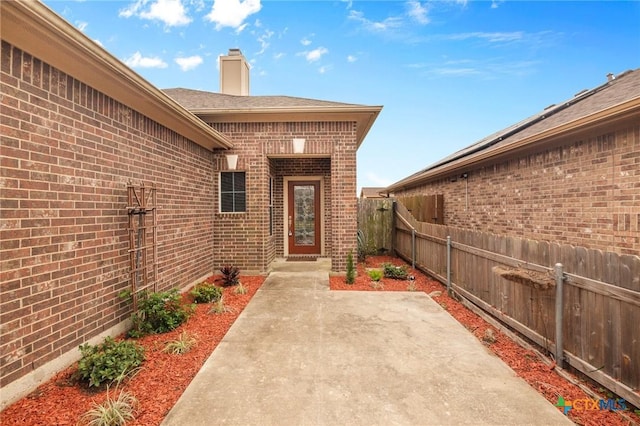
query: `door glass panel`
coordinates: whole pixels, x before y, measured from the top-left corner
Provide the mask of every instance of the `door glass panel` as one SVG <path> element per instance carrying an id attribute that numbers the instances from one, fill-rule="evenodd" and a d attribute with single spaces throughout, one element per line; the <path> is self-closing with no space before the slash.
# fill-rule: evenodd
<path id="1" fill-rule="evenodd" d="M 315 185 L 294 185 L 294 206 L 295 216 L 294 231 L 295 245 L 300 246 L 311 246 L 315 245 Z"/>

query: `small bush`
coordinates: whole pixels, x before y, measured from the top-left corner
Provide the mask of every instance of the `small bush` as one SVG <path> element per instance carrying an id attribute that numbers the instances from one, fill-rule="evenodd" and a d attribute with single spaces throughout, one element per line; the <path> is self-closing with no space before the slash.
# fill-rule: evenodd
<path id="1" fill-rule="evenodd" d="M 224 304 L 224 297 L 223 297 L 213 304 L 209 312 L 212 313 L 217 314 L 221 314 L 229 312 L 232 312 L 232 308 Z"/>
<path id="2" fill-rule="evenodd" d="M 119 426 L 124 425 L 129 421 L 134 420 L 138 405 L 138 401 L 133 395 L 128 392 L 121 390 L 116 398 L 112 398 L 108 391 L 106 399 L 101 405 L 94 402 L 91 409 L 83 414 L 79 423 L 91 426 Z"/>
<path id="3" fill-rule="evenodd" d="M 112 337 L 106 337 L 102 344 L 92 346 L 88 344 L 80 345 L 79 348 L 82 356 L 78 363 L 78 375 L 81 380 L 87 381 L 90 387 L 94 386 L 98 387 L 104 383 L 111 383 L 115 381 L 120 381 L 129 373 L 141 365 L 144 360 L 144 348 L 134 342 L 128 341 L 124 341 L 116 342 Z"/>
<path id="4" fill-rule="evenodd" d="M 248 288 L 244 286 L 240 281 L 237 286 L 234 289 L 234 294 L 243 295 L 247 294 L 248 290 Z"/>
<path id="5" fill-rule="evenodd" d="M 349 284 L 353 284 L 355 281 L 356 275 L 356 271 L 353 258 L 353 253 L 350 251 L 347 256 L 346 265 L 346 283 Z"/>
<path id="6" fill-rule="evenodd" d="M 196 303 L 208 303 L 213 302 L 219 300 L 222 295 L 222 288 L 210 284 L 202 283 L 197 285 L 192 289 L 190 293 Z"/>
<path id="7" fill-rule="evenodd" d="M 408 275 L 407 267 L 403 265 L 404 266 L 395 266 L 386 262 L 383 266 L 384 273 L 384 277 L 394 279 L 403 280 L 407 279 Z"/>
<path id="8" fill-rule="evenodd" d="M 176 355 L 180 355 L 188 352 L 191 348 L 195 346 L 197 341 L 194 337 L 185 331 L 180 334 L 178 339 L 170 342 L 164 347 L 164 352 L 169 353 Z"/>
<path id="9" fill-rule="evenodd" d="M 240 272 L 239 268 L 234 266 L 227 265 L 220 268 L 222 275 L 221 279 L 223 288 L 224 287 L 236 286 L 239 282 L 239 278 Z"/>
<path id="10" fill-rule="evenodd" d="M 188 306 L 181 303 L 181 296 L 177 289 L 173 289 L 169 291 L 144 294 L 139 302 L 138 311 L 133 316 L 133 329 L 128 333 L 132 337 L 138 337 L 150 334 L 164 333 L 173 330 L 186 321 L 191 312 Z"/>
<path id="11" fill-rule="evenodd" d="M 371 280 L 376 282 L 380 281 L 383 275 L 383 273 L 381 270 L 373 269 L 368 272 L 368 274 Z"/>

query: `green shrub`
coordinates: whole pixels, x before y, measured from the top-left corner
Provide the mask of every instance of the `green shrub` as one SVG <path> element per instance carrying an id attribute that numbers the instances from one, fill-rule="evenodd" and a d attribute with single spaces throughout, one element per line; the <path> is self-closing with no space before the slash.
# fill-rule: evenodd
<path id="1" fill-rule="evenodd" d="M 239 276 L 240 272 L 239 268 L 234 266 L 227 265 L 220 268 L 222 275 L 221 279 L 223 288 L 224 287 L 236 286 L 239 282 Z"/>
<path id="2" fill-rule="evenodd" d="M 120 381 L 129 373 L 139 366 L 140 366 L 144 359 L 144 348 L 134 342 L 128 341 L 124 341 L 116 342 L 112 337 L 106 337 L 102 344 L 94 346 L 87 344 L 81 345 L 79 348 L 82 356 L 78 363 L 78 375 L 81 380 L 88 381 L 89 386 L 99 386 L 104 383 L 110 383 L 116 381 Z"/>
<path id="3" fill-rule="evenodd" d="M 133 318 L 133 328 L 128 334 L 133 337 L 138 337 L 150 334 L 164 333 L 173 330 L 186 321 L 192 310 L 187 306 L 181 303 L 181 296 L 177 289 L 173 289 L 169 291 L 152 293 L 143 293 L 141 298 L 138 303 L 138 312 L 134 313 Z"/>
<path id="4" fill-rule="evenodd" d="M 346 283 L 349 284 L 353 284 L 355 281 L 356 275 L 356 271 L 353 258 L 353 253 L 350 251 L 347 256 L 346 265 Z"/>
<path id="5" fill-rule="evenodd" d="M 370 270 L 368 273 L 369 276 L 372 281 L 380 281 L 383 275 L 383 273 L 382 271 L 377 269 L 372 269 L 374 270 Z"/>
<path id="6" fill-rule="evenodd" d="M 222 295 L 222 288 L 210 284 L 202 283 L 197 285 L 192 289 L 190 293 L 196 303 L 208 303 L 213 302 L 219 300 Z"/>
<path id="7" fill-rule="evenodd" d="M 384 273 L 384 277 L 394 279 L 403 280 L 407 279 L 408 274 L 407 267 L 403 265 L 404 266 L 395 266 L 386 262 L 383 266 Z"/>

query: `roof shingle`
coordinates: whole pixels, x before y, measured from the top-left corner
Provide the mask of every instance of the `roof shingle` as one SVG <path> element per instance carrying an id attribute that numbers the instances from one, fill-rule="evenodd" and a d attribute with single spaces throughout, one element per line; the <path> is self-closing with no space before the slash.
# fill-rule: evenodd
<path id="1" fill-rule="evenodd" d="M 172 98 L 184 107 L 190 110 L 220 110 L 224 109 L 237 110 L 291 108 L 345 107 L 352 107 L 361 105 L 286 96 L 239 96 L 196 90 L 181 88 L 170 88 L 162 91 Z"/>

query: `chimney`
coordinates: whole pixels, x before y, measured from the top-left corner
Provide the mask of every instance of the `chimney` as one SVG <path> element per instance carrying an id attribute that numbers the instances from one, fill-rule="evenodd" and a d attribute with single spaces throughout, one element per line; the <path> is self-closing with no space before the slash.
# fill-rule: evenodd
<path id="1" fill-rule="evenodd" d="M 249 96 L 249 65 L 239 48 L 229 49 L 228 55 L 224 56 L 220 56 L 220 92 L 224 94 L 244 96 Z"/>
<path id="2" fill-rule="evenodd" d="M 615 75 L 613 73 L 609 73 L 608 72 L 607 77 L 608 82 L 610 82 L 614 80 L 615 79 Z"/>

